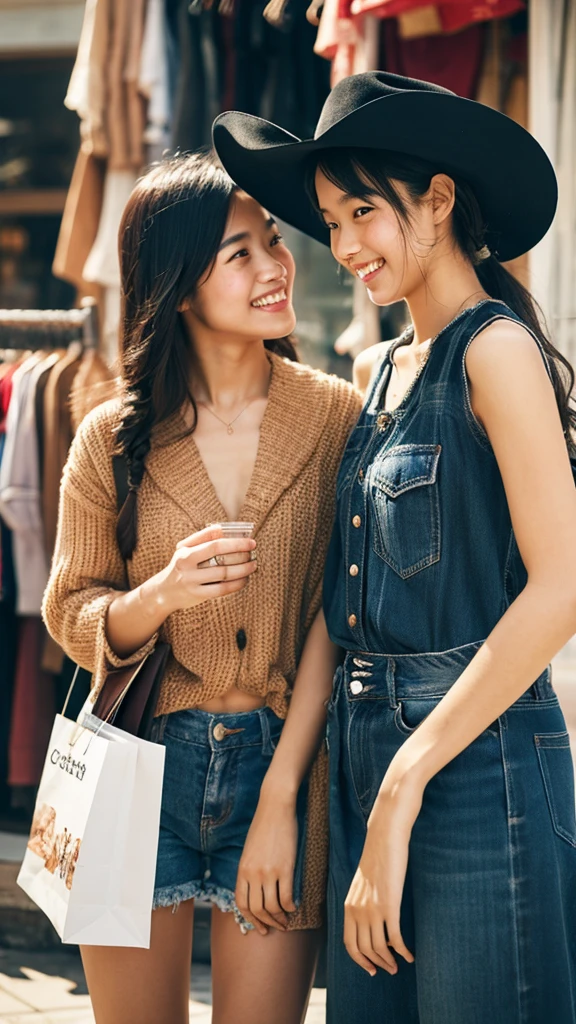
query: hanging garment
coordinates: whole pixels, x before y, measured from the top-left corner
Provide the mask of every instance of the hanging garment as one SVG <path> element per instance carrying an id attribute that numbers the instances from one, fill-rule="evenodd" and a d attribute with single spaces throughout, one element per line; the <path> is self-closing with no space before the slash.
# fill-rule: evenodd
<path id="1" fill-rule="evenodd" d="M 108 54 L 110 45 L 112 0 L 86 0 L 82 30 L 76 59 L 64 104 L 71 110 L 75 110 L 80 118 L 80 128 L 83 150 L 96 156 L 107 156 L 109 147 L 106 131 L 106 119 Z"/>
<path id="2" fill-rule="evenodd" d="M 436 6 L 443 32 L 454 32 L 476 23 L 509 16 L 526 8 L 523 0 L 489 0 L 483 3 L 472 0 L 445 0 Z M 392 18 L 425 6 L 420 0 L 351 0 L 351 15 L 358 15 L 369 12 L 383 18 Z"/>
<path id="3" fill-rule="evenodd" d="M 39 615 L 44 590 L 47 584 L 49 568 L 44 539 L 40 497 L 38 452 L 35 416 L 35 386 L 43 368 L 44 360 L 42 354 L 35 353 L 13 375 L 13 391 L 7 418 L 5 447 L 0 472 L 0 512 L 7 526 L 11 528 L 17 587 L 16 610 L 21 615 Z M 58 357 L 50 356 L 53 361 Z"/>
<path id="4" fill-rule="evenodd" d="M 66 199 L 52 268 L 54 275 L 70 282 L 83 294 L 90 294 L 98 298 L 100 293 L 100 286 L 96 283 L 88 283 L 83 275 L 83 269 L 97 235 L 102 207 L 105 172 L 105 161 L 85 152 L 82 148 L 78 155 Z"/>
<path id="5" fill-rule="evenodd" d="M 388 19 L 383 26 L 384 62 L 387 71 L 413 78 L 431 82 L 449 89 L 461 96 L 471 99 L 475 97 L 482 64 L 485 37 L 483 25 L 473 25 L 454 35 L 435 35 L 422 38 L 401 38 L 398 31 L 398 25 L 395 19 Z"/>
<path id="6" fill-rule="evenodd" d="M 138 82 L 140 93 L 148 99 L 147 123 L 143 139 L 147 145 L 158 147 L 160 151 L 169 145 L 172 114 L 170 98 L 168 59 L 167 25 L 162 0 L 146 0 L 146 8 L 144 28 L 139 65 Z"/>
<path id="7" fill-rule="evenodd" d="M 45 628 L 40 618 L 35 616 L 27 616 L 20 619 L 9 745 L 9 770 L 8 781 L 10 786 L 36 786 L 40 779 L 56 708 L 53 677 L 41 670 L 40 666 L 45 634 Z"/>
<path id="8" fill-rule="evenodd" d="M 74 378 L 79 368 L 82 349 L 80 343 L 73 343 L 65 356 L 52 368 L 46 385 L 44 405 L 44 475 L 42 493 L 42 509 L 45 537 L 45 548 L 50 561 L 56 540 L 59 492 L 62 472 L 73 436 L 69 406 L 69 396 Z"/>

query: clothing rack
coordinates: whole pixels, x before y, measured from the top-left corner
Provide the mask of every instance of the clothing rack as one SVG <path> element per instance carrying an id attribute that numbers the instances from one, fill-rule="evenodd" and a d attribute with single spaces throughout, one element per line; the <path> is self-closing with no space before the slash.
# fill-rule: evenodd
<path id="1" fill-rule="evenodd" d="M 84 349 L 96 349 L 98 342 L 98 316 L 96 303 L 88 300 L 81 308 L 66 310 L 38 310 L 0 309 L 0 348 L 12 351 L 17 350 L 59 347 L 77 341 L 81 342 Z"/>

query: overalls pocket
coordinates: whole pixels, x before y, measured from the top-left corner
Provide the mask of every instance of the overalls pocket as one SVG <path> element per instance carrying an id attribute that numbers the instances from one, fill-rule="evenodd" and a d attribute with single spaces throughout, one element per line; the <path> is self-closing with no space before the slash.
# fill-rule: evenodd
<path id="1" fill-rule="evenodd" d="M 574 777 L 574 770 L 568 732 L 535 735 L 534 739 L 553 827 L 557 835 L 576 848 L 576 823 Z"/>
<path id="2" fill-rule="evenodd" d="M 369 488 L 375 514 L 376 526 L 374 545 L 375 551 L 403 580 L 440 560 L 441 547 L 440 511 L 437 475 L 441 445 L 397 445 L 386 451 L 382 457 L 374 462 L 371 471 Z"/>

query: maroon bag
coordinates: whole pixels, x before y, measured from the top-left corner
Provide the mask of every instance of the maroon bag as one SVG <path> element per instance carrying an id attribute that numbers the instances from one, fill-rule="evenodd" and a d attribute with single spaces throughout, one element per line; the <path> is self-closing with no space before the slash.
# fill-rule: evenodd
<path id="1" fill-rule="evenodd" d="M 166 643 L 158 643 L 152 652 L 140 661 L 130 666 L 110 670 L 106 676 L 92 710 L 93 715 L 130 733 L 145 739 L 149 737 L 162 681 L 171 647 Z"/>

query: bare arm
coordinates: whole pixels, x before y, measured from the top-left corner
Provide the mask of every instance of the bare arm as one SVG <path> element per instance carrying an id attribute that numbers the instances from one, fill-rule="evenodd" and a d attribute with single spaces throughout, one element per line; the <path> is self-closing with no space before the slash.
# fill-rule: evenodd
<path id="1" fill-rule="evenodd" d="M 299 665 L 288 714 L 278 745 L 262 786 L 258 807 L 246 841 L 239 869 L 236 894 L 238 906 L 246 918 L 254 923 L 261 933 L 266 933 L 267 926 L 282 927 L 287 923 L 284 911 L 295 910 L 292 890 L 297 840 L 296 801 L 299 789 L 317 751 L 326 721 L 326 704 L 331 692 L 333 675 L 338 662 L 339 650 L 329 639 L 323 614 L 321 610 L 310 629 Z"/>
<path id="2" fill-rule="evenodd" d="M 497 322 L 481 333 L 471 344 L 467 359 L 473 410 L 489 437 L 502 475 L 516 538 L 528 575 L 527 585 L 499 621 L 474 659 L 420 727 L 407 739 L 389 766 L 371 815 L 363 855 L 347 900 L 346 946 L 357 963 L 373 974 L 373 963 L 383 967 L 387 954 L 357 940 L 367 924 L 377 933 L 384 919 L 391 945 L 408 960 L 413 959 L 400 934 L 399 916 L 411 831 L 428 781 L 471 743 L 527 690 L 576 629 L 576 493 L 554 394 L 538 349 L 530 335 L 519 325 Z M 392 954 L 386 968 L 395 971 Z"/>

